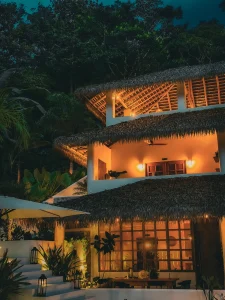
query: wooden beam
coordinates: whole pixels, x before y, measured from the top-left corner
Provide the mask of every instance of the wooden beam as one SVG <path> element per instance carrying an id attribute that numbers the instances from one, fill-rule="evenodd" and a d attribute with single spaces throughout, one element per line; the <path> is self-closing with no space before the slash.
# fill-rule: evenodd
<path id="1" fill-rule="evenodd" d="M 170 91 L 175 85 L 176 84 L 171 84 L 168 90 L 163 93 L 160 97 L 161 98 L 158 98 L 156 102 L 151 105 L 148 109 L 149 113 L 150 111 L 155 104 L 160 102 Z"/>
<path id="2" fill-rule="evenodd" d="M 220 85 L 218 76 L 216 76 L 217 89 L 218 95 L 218 99 L 220 105 L 221 103 L 221 98 L 220 89 Z"/>
<path id="3" fill-rule="evenodd" d="M 204 95 L 206 103 L 206 106 L 208 106 L 208 102 L 207 95 L 206 84 L 205 79 L 203 76 L 202 83 L 203 81 Z"/>
<path id="4" fill-rule="evenodd" d="M 89 111 L 90 111 L 99 119 L 105 124 L 106 122 L 106 115 L 99 111 L 98 108 L 96 108 L 89 100 L 85 102 L 85 104 Z"/>
<path id="5" fill-rule="evenodd" d="M 126 100 L 135 93 L 137 94 L 135 95 L 129 99 L 127 104 L 129 107 L 129 103 L 132 102 L 133 99 L 136 98 L 137 95 L 141 95 L 147 91 L 148 91 L 150 87 L 149 86 L 144 88 L 142 87 L 143 88 L 138 88 L 131 90 L 133 91 L 127 94 L 123 97 L 123 100 Z"/>
<path id="6" fill-rule="evenodd" d="M 127 109 L 128 107 L 123 100 L 124 99 L 121 99 L 120 95 L 118 98 L 116 95 L 116 101 L 119 101 L 122 105 L 123 107 Z"/>
<path id="7" fill-rule="evenodd" d="M 194 108 L 196 107 L 194 96 L 193 91 L 192 82 L 190 79 L 188 82 L 188 99 L 189 99 L 191 103 L 191 107 Z"/>
<path id="8" fill-rule="evenodd" d="M 146 102 L 152 102 L 152 105 L 149 107 L 151 108 L 153 104 L 153 106 L 164 97 L 165 97 L 166 93 L 170 91 L 170 90 L 174 85 L 175 84 L 170 85 L 168 84 L 164 84 L 163 88 L 160 86 L 154 87 L 156 88 L 152 90 L 148 93 L 150 94 L 146 96 L 147 98 L 138 104 L 131 107 L 131 109 L 137 112 L 138 111 L 144 106 Z M 162 94 L 159 99 L 157 96 L 158 93 L 159 95 L 162 91 L 163 90 L 165 90 L 166 88 L 166 91 L 164 91 L 163 96 Z M 161 88 L 162 89 L 159 91 L 157 90 Z M 137 107 L 140 107 L 140 106 L 142 107 L 137 109 Z M 169 86 L 169 90 L 168 88 Z"/>
<path id="9" fill-rule="evenodd" d="M 169 92 L 167 92 L 167 98 L 170 111 L 172 110 L 171 103 L 170 99 Z"/>
<path id="10" fill-rule="evenodd" d="M 95 103 L 93 104 L 96 104 L 101 101 L 105 100 L 106 96 L 105 93 L 103 96 L 97 99 L 96 98 L 97 96 L 94 97 L 89 100 Z"/>

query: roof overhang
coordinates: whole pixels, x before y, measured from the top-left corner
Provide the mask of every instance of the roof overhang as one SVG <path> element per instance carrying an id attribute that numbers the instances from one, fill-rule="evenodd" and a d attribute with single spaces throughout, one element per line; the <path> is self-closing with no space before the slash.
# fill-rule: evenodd
<path id="1" fill-rule="evenodd" d="M 137 115 L 159 111 L 170 111 L 176 110 L 178 105 L 177 94 L 177 84 L 183 81 L 186 102 L 188 108 L 192 108 L 225 103 L 225 61 L 221 61 L 213 64 L 188 66 L 170 69 L 141 76 L 129 79 L 89 86 L 84 88 L 77 89 L 75 93 L 81 100 L 85 102 L 88 109 L 99 119 L 104 123 L 106 118 L 106 96 L 108 91 L 113 91 L 115 95 L 115 115 L 119 117 L 123 116 L 125 109 L 129 109 Z"/>
<path id="2" fill-rule="evenodd" d="M 225 130 L 225 108 L 215 108 L 213 109 L 196 110 L 189 112 L 168 114 L 144 117 L 134 120 L 117 124 L 100 129 L 82 133 L 67 137 L 60 137 L 55 140 L 54 146 L 66 156 L 84 166 L 87 166 L 87 146 L 92 144 L 101 143 L 108 145 L 118 142 L 131 142 L 149 139 L 153 139 L 175 137 L 183 137 L 189 135 L 189 136 L 199 134 L 208 134 L 223 131 Z"/>
<path id="3" fill-rule="evenodd" d="M 114 221 L 117 217 L 125 220 L 137 218 L 145 220 L 151 220 L 170 219 L 174 220 L 183 219 L 195 219 L 203 217 L 206 215 L 220 218 L 225 216 L 225 175 L 210 175 L 206 176 L 195 176 L 165 179 L 148 179 L 114 189 L 88 195 L 74 199 L 68 198 L 63 198 L 62 206 L 70 208 L 75 208 L 81 210 L 87 210 L 91 213 L 90 216 L 84 216 L 80 218 L 92 221 Z"/>

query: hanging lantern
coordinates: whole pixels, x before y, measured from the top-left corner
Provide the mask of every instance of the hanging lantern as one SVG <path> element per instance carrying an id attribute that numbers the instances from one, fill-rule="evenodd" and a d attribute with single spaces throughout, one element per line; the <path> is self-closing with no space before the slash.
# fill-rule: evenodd
<path id="1" fill-rule="evenodd" d="M 33 247 L 32 251 L 31 249 L 30 264 L 38 264 L 38 252 L 39 252 L 37 248 L 35 247 Z"/>
<path id="2" fill-rule="evenodd" d="M 76 271 L 74 274 L 74 289 L 80 289 L 81 287 L 81 276 L 79 271 Z"/>
<path id="3" fill-rule="evenodd" d="M 43 274 L 39 277 L 38 282 L 38 287 L 37 296 L 41 297 L 45 297 L 46 296 L 47 288 L 47 279 L 45 275 Z"/>

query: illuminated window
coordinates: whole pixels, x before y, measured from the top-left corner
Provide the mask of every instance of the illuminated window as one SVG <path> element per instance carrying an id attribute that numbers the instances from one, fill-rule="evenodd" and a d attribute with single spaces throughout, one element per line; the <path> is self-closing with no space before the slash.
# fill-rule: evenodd
<path id="1" fill-rule="evenodd" d="M 132 222 L 121 222 L 117 220 L 113 225 L 102 223 L 99 224 L 99 236 L 104 237 L 105 230 L 121 236 L 116 240 L 115 251 L 105 256 L 100 254 L 100 271 L 126 271 L 132 268 L 137 271 L 138 271 L 155 267 L 162 271 L 189 271 L 193 270 L 192 240 L 191 227 L 191 223 L 189 220 L 179 221 L 167 221 L 145 222 L 138 221 Z"/>

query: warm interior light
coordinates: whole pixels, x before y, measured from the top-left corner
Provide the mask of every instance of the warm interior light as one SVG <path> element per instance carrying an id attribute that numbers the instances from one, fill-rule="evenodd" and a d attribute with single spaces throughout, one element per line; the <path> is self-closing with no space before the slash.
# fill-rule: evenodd
<path id="1" fill-rule="evenodd" d="M 188 236 L 189 240 L 192 240 L 192 236 L 190 235 Z"/>
<path id="2" fill-rule="evenodd" d="M 186 162 L 186 166 L 189 168 L 191 168 L 195 165 L 195 161 L 193 160 L 187 160 Z"/>
<path id="3" fill-rule="evenodd" d="M 207 220 L 209 218 L 208 214 L 205 214 L 205 216 L 204 216 Z"/>
<path id="4" fill-rule="evenodd" d="M 145 244 L 145 248 L 151 248 L 151 243 L 147 242 Z"/>
<path id="5" fill-rule="evenodd" d="M 138 163 L 137 168 L 140 172 L 144 171 L 145 167 L 145 165 L 143 164 L 139 164 Z"/>
<path id="6" fill-rule="evenodd" d="M 80 271 L 81 269 L 83 272 L 84 268 L 84 265 L 81 265 L 80 267 Z"/>
<path id="7" fill-rule="evenodd" d="M 116 218 L 116 222 L 119 222 L 119 218 Z"/>
<path id="8" fill-rule="evenodd" d="M 131 111 L 130 116 L 134 117 L 136 115 L 135 112 L 132 112 Z"/>
<path id="9" fill-rule="evenodd" d="M 156 112 L 162 112 L 162 109 L 157 109 Z"/>

